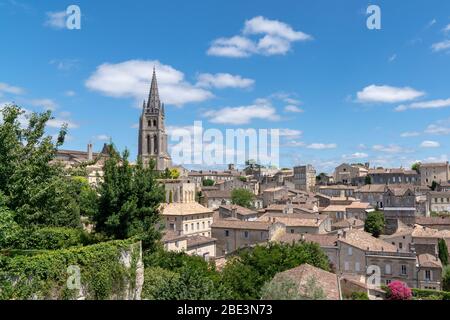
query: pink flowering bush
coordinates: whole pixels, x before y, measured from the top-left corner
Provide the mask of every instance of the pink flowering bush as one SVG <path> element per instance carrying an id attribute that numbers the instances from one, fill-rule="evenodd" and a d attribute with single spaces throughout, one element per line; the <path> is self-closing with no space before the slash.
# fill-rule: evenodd
<path id="1" fill-rule="evenodd" d="M 406 283 L 399 281 L 392 281 L 388 286 L 387 294 L 387 298 L 390 300 L 410 300 L 412 297 L 412 292 L 410 288 L 408 287 Z"/>

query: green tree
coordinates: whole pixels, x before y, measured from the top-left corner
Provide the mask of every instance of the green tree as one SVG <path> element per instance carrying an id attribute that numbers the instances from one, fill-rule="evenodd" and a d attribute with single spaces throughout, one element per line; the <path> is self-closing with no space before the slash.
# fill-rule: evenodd
<path id="1" fill-rule="evenodd" d="M 137 165 L 132 167 L 128 160 L 129 153 L 126 149 L 121 156 L 111 144 L 109 150 L 109 157 L 105 162 L 103 170 L 104 172 L 103 182 L 99 185 L 99 205 L 98 210 L 94 217 L 96 224 L 96 231 L 103 233 L 111 238 L 120 239 L 124 239 L 136 236 L 143 241 L 143 245 L 145 249 L 152 248 L 160 237 L 160 231 L 158 227 L 159 217 L 159 206 L 165 199 L 164 189 L 157 182 L 157 174 L 154 168 L 154 162 L 151 162 L 148 168 L 144 167 L 142 162 L 139 158 Z"/>
<path id="2" fill-rule="evenodd" d="M 378 238 L 382 233 L 385 227 L 385 220 L 383 212 L 377 211 L 373 212 L 370 212 L 367 217 L 365 222 L 364 229 L 367 232 L 372 234 L 373 236 Z"/>
<path id="3" fill-rule="evenodd" d="M 261 291 L 261 299 L 264 300 L 326 300 L 326 295 L 324 291 L 318 284 L 316 278 L 312 276 L 308 277 L 306 283 L 300 287 L 291 277 L 282 275 L 280 275 L 275 277 L 264 285 Z"/>
<path id="4" fill-rule="evenodd" d="M 15 221 L 22 226 L 56 226 L 81 227 L 79 207 L 76 201 L 77 196 L 74 192 L 63 168 L 54 163 L 57 150 L 64 142 L 66 131 L 65 124 L 60 130 L 55 143 L 51 136 L 45 136 L 45 130 L 47 122 L 52 119 L 51 112 L 26 114 L 22 109 L 14 105 L 7 105 L 1 111 L 3 120 L 0 124 L 0 191 L 6 199 L 6 204 L 9 209 L 15 212 Z M 21 125 L 20 120 L 24 116 L 27 121 L 25 126 Z"/>
<path id="5" fill-rule="evenodd" d="M 166 179 L 178 179 L 180 177 L 180 173 L 178 169 L 176 168 L 171 168 L 173 169 L 166 168 L 164 172 L 161 174 L 161 178 Z"/>
<path id="6" fill-rule="evenodd" d="M 411 169 L 417 171 L 415 172 L 420 173 L 420 170 L 421 162 L 417 162 L 413 164 L 412 163 Z"/>
<path id="7" fill-rule="evenodd" d="M 212 186 L 214 186 L 215 183 L 214 180 L 210 179 L 204 179 L 202 182 L 203 186 L 207 187 Z"/>
<path id="8" fill-rule="evenodd" d="M 448 265 L 448 248 L 445 240 L 443 239 L 439 239 L 438 244 L 439 257 L 441 261 L 444 266 Z"/>
<path id="9" fill-rule="evenodd" d="M 17 239 L 19 238 L 21 233 L 21 229 L 19 225 L 15 222 L 14 217 L 14 213 L 5 207 L 0 206 L 0 249 L 5 249 L 12 248 Z"/>
<path id="10" fill-rule="evenodd" d="M 431 187 L 432 192 L 433 191 L 437 191 L 436 190 L 438 186 L 438 183 L 437 182 L 433 180 Z"/>
<path id="11" fill-rule="evenodd" d="M 242 188 L 232 189 L 231 197 L 232 203 L 243 207 L 250 208 L 252 207 L 252 200 L 254 199 L 254 195 L 251 191 Z"/>
<path id="12" fill-rule="evenodd" d="M 444 266 L 442 274 L 442 282 L 443 290 L 449 292 L 450 290 L 450 267 L 449 265 L 445 265 L 447 266 Z"/>
<path id="13" fill-rule="evenodd" d="M 372 180 L 370 176 L 368 174 L 365 178 L 365 184 L 368 185 L 372 184 Z"/>
<path id="14" fill-rule="evenodd" d="M 265 283 L 273 278 L 277 273 L 294 268 L 302 264 L 306 263 L 325 270 L 329 270 L 329 263 L 326 255 L 317 244 L 308 243 L 284 244 L 270 243 L 268 245 L 260 246 L 239 251 L 236 255 L 228 261 L 223 270 L 221 276 L 224 285 L 232 290 L 234 299 L 259 299 L 261 295 L 261 290 Z"/>
<path id="15" fill-rule="evenodd" d="M 87 217 L 93 217 L 98 209 L 98 195 L 95 189 L 88 183 L 88 179 L 86 177 L 76 176 L 72 178 L 72 184 L 78 197 L 78 202 L 80 209 L 80 215 Z"/>
<path id="16" fill-rule="evenodd" d="M 298 287 L 297 283 L 287 276 L 279 276 L 265 283 L 261 290 L 261 300 L 300 300 L 300 296 Z"/>
<path id="17" fill-rule="evenodd" d="M 365 292 L 353 292 L 351 295 L 351 300 L 369 300 L 368 294 Z"/>

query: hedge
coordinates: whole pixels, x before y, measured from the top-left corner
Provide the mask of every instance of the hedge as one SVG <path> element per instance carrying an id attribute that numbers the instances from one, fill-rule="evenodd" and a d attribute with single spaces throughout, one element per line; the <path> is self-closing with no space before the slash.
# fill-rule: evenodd
<path id="1" fill-rule="evenodd" d="M 413 296 L 414 298 L 423 299 L 442 300 L 450 300 L 450 292 L 434 290 L 426 289 L 412 289 Z"/>
<path id="2" fill-rule="evenodd" d="M 22 255 L 11 257 L 0 256 L 0 300 L 17 299 L 21 300 L 30 299 L 76 299 L 81 292 L 77 289 L 68 289 L 67 282 L 69 276 L 68 267 L 74 265 L 80 267 L 81 283 L 85 299 L 107 299 L 123 297 L 125 285 L 129 284 L 133 287 L 136 282 L 136 267 L 140 252 L 140 244 L 132 240 L 119 240 L 82 247 L 42 252 L 30 257 Z M 126 268 L 121 261 L 123 252 L 132 250 L 131 268 Z"/>

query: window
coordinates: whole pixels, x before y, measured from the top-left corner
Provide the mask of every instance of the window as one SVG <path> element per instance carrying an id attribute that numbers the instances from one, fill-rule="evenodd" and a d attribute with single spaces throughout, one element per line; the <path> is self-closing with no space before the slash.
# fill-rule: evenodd
<path id="1" fill-rule="evenodd" d="M 352 256 L 352 247 L 348 247 L 348 255 L 351 256 Z"/>
<path id="2" fill-rule="evenodd" d="M 399 242 L 399 249 L 402 249 L 403 247 L 403 243 L 401 242 Z"/>
<path id="3" fill-rule="evenodd" d="M 149 119 L 148 124 L 148 126 L 151 127 L 152 125 L 151 121 Z"/>
<path id="4" fill-rule="evenodd" d="M 205 229 L 205 222 L 203 220 L 202 225 L 202 229 Z"/>
<path id="5" fill-rule="evenodd" d="M 407 266 L 405 265 L 401 265 L 401 275 L 407 275 Z"/>
<path id="6" fill-rule="evenodd" d="M 184 230 L 187 231 L 188 231 L 188 226 L 186 223 L 184 226 Z"/>
<path id="7" fill-rule="evenodd" d="M 390 264 L 386 264 L 385 267 L 385 274 L 391 274 L 391 265 Z"/>
<path id="8" fill-rule="evenodd" d="M 210 227 L 211 223 L 212 222 L 208 221 L 208 229 Z"/>
<path id="9" fill-rule="evenodd" d="M 245 238 L 249 238 L 249 232 L 248 231 L 244 231 L 244 236 Z"/>
<path id="10" fill-rule="evenodd" d="M 197 230 L 201 229 L 200 228 L 200 224 L 201 223 L 197 222 Z"/>
<path id="11" fill-rule="evenodd" d="M 389 285 L 391 282 L 391 280 L 386 280 L 386 285 Z"/>
<path id="12" fill-rule="evenodd" d="M 355 264 L 355 271 L 358 272 L 360 271 L 360 264 L 361 263 L 357 262 Z"/>
<path id="13" fill-rule="evenodd" d="M 291 234 L 294 234 L 294 229 L 291 229 Z"/>
<path id="14" fill-rule="evenodd" d="M 225 237 L 229 237 L 229 230 L 225 230 Z"/>
<path id="15" fill-rule="evenodd" d="M 345 271 L 349 271 L 349 262 L 345 262 L 344 265 L 344 269 Z"/>
<path id="16" fill-rule="evenodd" d="M 194 229 L 194 223 L 191 223 L 191 231 L 195 230 Z"/>
<path id="17" fill-rule="evenodd" d="M 432 275 L 431 270 L 425 270 L 425 280 L 427 281 L 431 281 L 432 279 Z"/>

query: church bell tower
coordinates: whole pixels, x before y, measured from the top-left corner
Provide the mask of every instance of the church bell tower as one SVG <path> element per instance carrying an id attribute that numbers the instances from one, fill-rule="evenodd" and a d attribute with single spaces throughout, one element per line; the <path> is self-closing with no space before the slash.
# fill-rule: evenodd
<path id="1" fill-rule="evenodd" d="M 167 146 L 167 135 L 165 132 L 164 118 L 165 118 L 164 104 L 160 101 L 156 76 L 155 67 L 153 73 L 148 101 L 144 100 L 143 105 L 142 113 L 140 117 L 139 128 L 139 144 L 138 155 L 146 166 L 147 166 L 152 158 L 155 162 L 155 169 L 159 171 L 163 171 L 167 168 L 171 168 L 171 160 Z"/>

